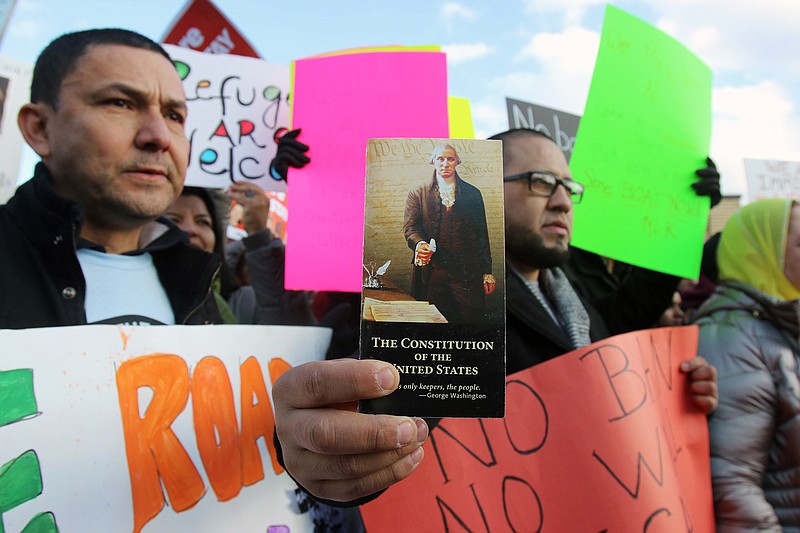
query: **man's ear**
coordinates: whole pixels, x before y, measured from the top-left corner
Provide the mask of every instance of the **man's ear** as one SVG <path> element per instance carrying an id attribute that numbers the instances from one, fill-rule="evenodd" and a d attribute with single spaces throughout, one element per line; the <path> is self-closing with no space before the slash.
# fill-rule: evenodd
<path id="1" fill-rule="evenodd" d="M 50 155 L 50 142 L 48 132 L 48 121 L 52 113 L 52 109 L 49 105 L 42 103 L 28 103 L 21 108 L 18 114 L 18 126 L 27 144 L 43 159 Z"/>

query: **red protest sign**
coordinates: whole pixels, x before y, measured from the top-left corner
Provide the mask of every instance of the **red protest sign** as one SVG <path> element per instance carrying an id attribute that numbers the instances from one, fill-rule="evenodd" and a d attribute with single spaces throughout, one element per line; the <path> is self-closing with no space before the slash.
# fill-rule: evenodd
<path id="1" fill-rule="evenodd" d="M 210 0 L 189 0 L 167 30 L 162 40 L 163 43 L 172 44 L 208 53 L 226 53 L 257 58 L 261 57 L 251 45 L 229 20 L 216 8 Z"/>
<path id="2" fill-rule="evenodd" d="M 610 338 L 508 377 L 506 419 L 445 419 L 433 430 L 425 448 L 425 459 L 414 474 L 361 509 L 368 532 L 393 531 L 413 513 L 414 531 L 664 531 L 714 531 L 706 416 L 693 407 L 687 391 L 687 377 L 678 370 L 679 363 L 696 353 L 697 327 L 646 330 Z"/>

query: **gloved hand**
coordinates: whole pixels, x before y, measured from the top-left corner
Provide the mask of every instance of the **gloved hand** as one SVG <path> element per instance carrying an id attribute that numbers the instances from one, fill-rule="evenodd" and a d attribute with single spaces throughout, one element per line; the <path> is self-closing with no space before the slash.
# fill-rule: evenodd
<path id="1" fill-rule="evenodd" d="M 720 175 L 712 159 L 707 156 L 707 167 L 696 171 L 697 176 L 701 179 L 692 185 L 697 195 L 710 197 L 711 202 L 710 207 L 713 207 L 720 203 L 722 197 L 720 189 Z"/>
<path id="2" fill-rule="evenodd" d="M 309 149 L 309 147 L 296 139 L 302 130 L 296 129 L 285 133 L 277 139 L 277 151 L 276 155 L 270 164 L 270 174 L 272 178 L 278 181 L 287 180 L 288 168 L 303 168 L 310 160 L 305 154 Z"/>

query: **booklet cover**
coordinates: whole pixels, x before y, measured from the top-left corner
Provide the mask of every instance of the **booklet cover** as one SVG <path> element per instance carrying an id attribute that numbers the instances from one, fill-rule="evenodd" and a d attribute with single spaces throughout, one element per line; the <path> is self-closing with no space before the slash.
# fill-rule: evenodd
<path id="1" fill-rule="evenodd" d="M 502 151 L 500 140 L 405 138 L 401 139 L 369 139 L 367 149 L 361 339 L 360 357 L 392 362 L 401 374 L 399 390 L 384 398 L 361 401 L 361 412 L 430 417 L 503 417 L 505 412 L 505 283 Z"/>

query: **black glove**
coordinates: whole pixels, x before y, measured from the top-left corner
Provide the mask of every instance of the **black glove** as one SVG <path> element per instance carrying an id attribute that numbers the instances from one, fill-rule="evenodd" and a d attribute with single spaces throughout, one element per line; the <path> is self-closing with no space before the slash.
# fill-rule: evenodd
<path id="1" fill-rule="evenodd" d="M 720 175 L 712 159 L 707 156 L 707 167 L 696 171 L 696 175 L 701 179 L 692 185 L 692 187 L 697 195 L 702 196 L 708 196 L 711 202 L 710 207 L 713 207 L 720 203 L 722 197 L 720 189 Z"/>
<path id="2" fill-rule="evenodd" d="M 299 128 L 285 133 L 278 138 L 276 155 L 270 164 L 270 174 L 272 178 L 278 181 L 283 181 L 287 180 L 288 168 L 301 168 L 311 161 L 305 154 L 310 148 L 296 139 L 301 131 Z"/>

